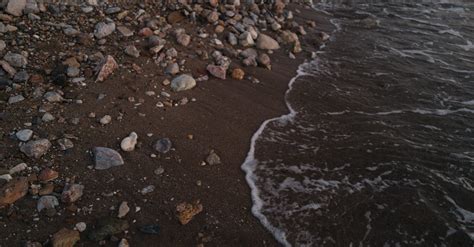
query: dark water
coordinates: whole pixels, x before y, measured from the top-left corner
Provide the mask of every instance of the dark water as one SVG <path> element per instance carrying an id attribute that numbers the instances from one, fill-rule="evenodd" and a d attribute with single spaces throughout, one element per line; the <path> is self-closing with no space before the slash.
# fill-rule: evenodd
<path id="1" fill-rule="evenodd" d="M 466 2 L 405 4 L 392 3 L 374 4 L 354 4 L 350 6 L 319 4 L 315 8 L 326 11 L 337 29 L 331 40 L 315 60 L 301 66 L 300 75 L 292 83 L 287 99 L 291 111 L 289 115 L 267 121 L 254 137 L 254 144 L 243 167 L 253 191 L 254 206 L 253 212 L 282 244 L 297 246 L 474 246 L 474 45 L 474 4 Z"/>

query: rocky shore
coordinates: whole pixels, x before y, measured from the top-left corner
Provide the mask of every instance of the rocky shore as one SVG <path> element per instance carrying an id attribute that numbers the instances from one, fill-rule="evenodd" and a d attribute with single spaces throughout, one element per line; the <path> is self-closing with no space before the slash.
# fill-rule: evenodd
<path id="1" fill-rule="evenodd" d="M 2 2 L 0 17 L 0 217 L 0 246 L 265 246 L 277 245 L 272 237 L 251 214 L 249 190 L 240 167 L 248 149 L 250 136 L 262 121 L 286 111 L 282 96 L 299 63 L 316 55 L 316 50 L 328 37 L 306 0 L 288 4 L 284 1 L 268 4 L 244 3 L 236 0 L 218 1 L 154 1 L 130 4 L 88 0 L 79 5 L 56 4 L 33 0 L 11 0 Z"/>

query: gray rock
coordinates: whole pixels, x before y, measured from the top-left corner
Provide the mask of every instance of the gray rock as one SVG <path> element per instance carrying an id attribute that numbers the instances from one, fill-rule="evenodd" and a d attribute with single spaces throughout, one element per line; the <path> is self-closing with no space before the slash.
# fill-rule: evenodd
<path id="1" fill-rule="evenodd" d="M 57 198 L 54 196 L 46 195 L 48 196 L 43 196 L 38 200 L 37 207 L 38 212 L 40 212 L 45 209 L 47 210 L 49 209 L 53 209 L 57 206 L 59 206 L 59 202 Z"/>
<path id="2" fill-rule="evenodd" d="M 26 72 L 28 71 L 23 70 L 18 72 L 14 75 L 13 80 L 14 82 L 19 83 L 27 82 L 30 77 L 28 73 Z"/>
<path id="3" fill-rule="evenodd" d="M 75 202 L 81 198 L 83 194 L 84 186 L 85 185 L 75 184 L 67 184 L 64 189 L 61 195 L 61 200 L 65 203 L 71 203 Z"/>
<path id="4" fill-rule="evenodd" d="M 269 36 L 262 33 L 261 33 L 258 38 L 257 41 L 257 47 L 258 49 L 267 50 L 276 50 L 280 48 L 280 46 L 278 42 L 276 40 Z"/>
<path id="5" fill-rule="evenodd" d="M 6 42 L 4 40 L 0 40 L 0 52 L 4 50 L 6 47 Z"/>
<path id="6" fill-rule="evenodd" d="M 13 53 L 9 51 L 4 57 L 4 60 L 10 64 L 12 66 L 21 68 L 25 68 L 28 63 L 27 59 L 22 55 L 21 54 Z"/>
<path id="7" fill-rule="evenodd" d="M 116 28 L 115 23 L 111 22 L 112 23 L 99 22 L 95 27 L 94 36 L 98 39 L 102 39 L 108 36 L 114 32 Z"/>
<path id="8" fill-rule="evenodd" d="M 81 33 L 80 32 L 80 31 L 71 27 L 68 27 L 63 30 L 63 31 L 65 35 L 70 36 L 75 36 Z"/>
<path id="9" fill-rule="evenodd" d="M 15 95 L 17 96 L 13 96 L 9 98 L 8 103 L 10 104 L 14 104 L 22 101 L 26 99 L 21 95 Z"/>
<path id="10" fill-rule="evenodd" d="M 210 165 L 214 165 L 221 164 L 221 160 L 219 156 L 216 154 L 214 150 L 211 150 L 211 151 L 207 158 L 206 157 L 206 162 Z"/>
<path id="11" fill-rule="evenodd" d="M 25 8 L 23 10 L 24 13 L 27 14 L 39 13 L 40 11 L 39 7 L 36 0 L 27 0 L 27 2 Z"/>
<path id="12" fill-rule="evenodd" d="M 60 147 L 60 149 L 64 151 L 70 149 L 74 147 L 74 143 L 69 139 L 65 138 L 62 138 L 57 141 Z"/>
<path id="13" fill-rule="evenodd" d="M 68 77 L 75 77 L 79 76 L 80 72 L 80 69 L 75 67 L 68 67 L 66 73 Z"/>
<path id="14" fill-rule="evenodd" d="M 120 166 L 124 164 L 124 162 L 120 154 L 116 151 L 112 149 L 104 147 L 95 147 L 93 150 L 94 157 L 95 169 L 100 170 L 105 170 L 113 167 Z"/>
<path id="15" fill-rule="evenodd" d="M 26 6 L 27 2 L 26 0 L 9 0 L 6 8 L 5 11 L 10 14 L 17 17 L 22 15 L 23 11 Z"/>
<path id="16" fill-rule="evenodd" d="M 120 12 L 121 10 L 121 8 L 119 7 L 109 7 L 111 8 L 107 8 L 105 11 L 105 13 L 111 15 L 109 14 L 114 14 Z"/>
<path id="17" fill-rule="evenodd" d="M 177 63 L 173 63 L 169 65 L 168 65 L 165 71 L 166 74 L 174 75 L 178 73 L 179 73 L 180 69 L 178 64 Z"/>
<path id="18" fill-rule="evenodd" d="M 17 138 L 21 141 L 26 142 L 30 140 L 33 134 L 33 131 L 29 129 L 23 129 L 15 133 Z"/>
<path id="19" fill-rule="evenodd" d="M 134 33 L 127 27 L 123 26 L 119 26 L 118 28 L 117 26 L 117 29 L 121 35 L 122 34 L 125 37 L 129 37 L 133 36 Z"/>
<path id="20" fill-rule="evenodd" d="M 20 151 L 24 153 L 26 156 L 37 159 L 46 154 L 49 149 L 50 149 L 51 145 L 50 141 L 46 139 L 41 139 L 34 141 L 30 141 L 20 147 Z"/>
<path id="21" fill-rule="evenodd" d="M 155 150 L 161 153 L 166 153 L 170 151 L 172 147 L 172 143 L 169 138 L 164 138 L 159 140 L 155 143 L 154 148 Z"/>
<path id="22" fill-rule="evenodd" d="M 181 75 L 173 79 L 171 83 L 171 88 L 176 92 L 187 90 L 194 88 L 196 86 L 196 82 L 194 78 L 192 76 L 185 74 L 183 75 Z"/>
<path id="23" fill-rule="evenodd" d="M 46 93 L 45 93 L 43 97 L 49 102 L 60 102 L 64 100 L 64 99 L 60 94 L 56 92 L 51 91 Z"/>
<path id="24" fill-rule="evenodd" d="M 41 120 L 44 122 L 50 122 L 54 120 L 56 118 L 53 115 L 47 112 L 42 116 Z"/>
<path id="25" fill-rule="evenodd" d="M 130 56 L 133 57 L 138 58 L 140 55 L 140 53 L 138 49 L 133 45 L 130 45 L 125 48 L 125 53 Z"/>

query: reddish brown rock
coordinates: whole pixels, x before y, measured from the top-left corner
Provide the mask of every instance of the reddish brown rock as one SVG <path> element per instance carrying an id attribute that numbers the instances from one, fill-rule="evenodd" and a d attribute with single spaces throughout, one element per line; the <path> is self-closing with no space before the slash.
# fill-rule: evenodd
<path id="1" fill-rule="evenodd" d="M 185 16 L 179 11 L 175 11 L 171 13 L 170 13 L 167 18 L 168 23 L 173 24 L 183 21 L 185 18 Z"/>
<path id="2" fill-rule="evenodd" d="M 96 81 L 96 82 L 100 82 L 104 81 L 119 67 L 116 61 L 112 56 L 108 55 L 107 55 L 103 62 L 101 64 Z"/>
<path id="3" fill-rule="evenodd" d="M 43 169 L 38 176 L 38 180 L 41 182 L 48 182 L 53 180 L 57 178 L 58 178 L 59 175 L 58 172 L 55 171 L 49 168 L 45 168 L 47 169 Z"/>
<path id="4" fill-rule="evenodd" d="M 15 179 L 14 179 L 9 182 L 3 186 L 0 190 L 0 207 L 2 207 L 6 205 L 12 204 L 26 195 L 28 190 L 28 179 L 25 177 L 20 177 Z"/>
<path id="5" fill-rule="evenodd" d="M 232 71 L 232 78 L 238 80 L 240 80 L 244 79 L 245 73 L 242 69 L 238 68 L 237 68 Z"/>

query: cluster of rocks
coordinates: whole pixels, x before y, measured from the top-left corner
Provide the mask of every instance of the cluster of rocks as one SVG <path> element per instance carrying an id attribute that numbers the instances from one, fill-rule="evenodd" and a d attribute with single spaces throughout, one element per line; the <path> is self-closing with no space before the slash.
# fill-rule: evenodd
<path id="1" fill-rule="evenodd" d="M 144 72 L 139 62 L 143 59 L 152 61 L 159 74 L 167 78 L 161 82 L 162 92 L 158 95 L 153 91 L 147 91 L 146 95 L 158 98 L 156 107 L 172 107 L 189 103 L 188 97 L 172 100 L 173 96 L 194 88 L 210 78 L 259 81 L 246 73 L 247 67 L 259 67 L 272 70 L 272 53 L 283 49 L 291 59 L 303 51 L 300 40 L 308 28 L 315 28 L 314 22 L 300 24 L 295 21 L 294 13 L 286 8 L 287 1 L 280 0 L 263 4 L 251 0 L 244 3 L 238 0 L 171 0 L 131 5 L 110 4 L 106 1 L 93 0 L 81 1 L 80 5 L 55 4 L 37 0 L 8 0 L 0 2 L 0 26 L 0 103 L 11 109 L 19 109 L 31 103 L 37 114 L 29 122 L 10 130 L 10 137 L 18 141 L 18 151 L 22 153 L 27 161 L 6 169 L 0 168 L 0 207 L 7 207 L 27 196 L 36 200 L 36 212 L 53 218 L 61 207 L 75 211 L 75 205 L 87 191 L 87 187 L 74 179 L 62 176 L 56 168 L 43 165 L 27 165 L 28 161 L 48 160 L 51 156 L 74 148 L 79 139 L 71 134 L 47 138 L 36 132 L 44 126 L 67 122 L 77 126 L 83 120 L 79 117 L 66 119 L 60 114 L 72 104 L 83 104 L 83 99 L 66 94 L 64 89 L 80 91 L 82 87 L 95 83 L 115 83 L 117 71 L 129 70 L 138 74 Z M 98 172 L 125 165 L 126 161 L 120 153 L 135 152 L 140 138 L 137 133 L 132 132 L 121 140 L 119 147 L 91 147 L 93 168 Z M 131 208 L 126 201 L 120 204 L 116 217 L 99 219 L 88 236 L 89 240 L 100 241 L 126 230 L 130 227 L 126 217 Z M 87 227 L 86 222 L 77 222 L 74 227 L 62 228 L 51 237 L 52 246 L 73 246 Z M 195 216 L 203 211 L 203 205 L 198 201 L 178 204 L 175 212 L 180 223 L 187 224 Z M 173 150 L 172 140 L 163 137 L 152 144 L 152 150 L 160 154 L 165 154 Z M 97 127 L 105 127 L 115 119 L 110 115 L 97 116 L 92 112 L 86 118 L 96 119 Z M 216 151 L 211 150 L 204 159 L 203 164 L 217 165 L 222 161 Z M 188 66 L 189 60 L 198 60 L 206 64 L 200 74 Z M 159 225 L 140 226 L 141 233 L 159 234 Z M 154 191 L 154 184 L 140 190 L 142 196 Z M 61 44 L 47 49 L 40 48 L 40 44 Z M 128 246 L 127 239 L 122 239 L 119 246 Z M 321 40 L 327 40 L 329 36 L 321 32 Z M 165 170 L 158 168 L 154 174 L 162 174 Z"/>

